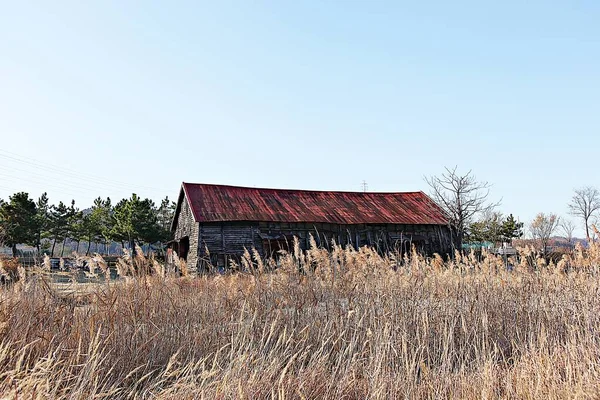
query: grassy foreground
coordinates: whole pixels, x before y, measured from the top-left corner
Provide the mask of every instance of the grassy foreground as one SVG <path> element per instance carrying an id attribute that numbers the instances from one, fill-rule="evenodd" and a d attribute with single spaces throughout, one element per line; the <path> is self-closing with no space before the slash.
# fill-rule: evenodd
<path id="1" fill-rule="evenodd" d="M 70 294 L 53 286 L 43 273 L 31 274 L 0 291 L 0 395 L 8 399 L 112 399 L 116 398 L 207 399 L 277 399 L 504 398 L 600 398 L 600 249 L 596 245 L 586 253 L 579 249 L 556 265 L 547 265 L 530 253 L 509 273 L 501 259 L 486 254 L 481 261 L 470 255 L 447 263 L 437 256 L 429 260 L 415 254 L 401 259 L 381 257 L 367 248 L 356 251 L 336 247 L 330 252 L 317 248 L 284 256 L 276 272 L 266 272 L 270 267 L 247 254 L 242 263 L 249 273 L 194 278 L 169 276 L 162 265 L 141 256 L 122 259 L 119 272 L 127 277 L 121 281 L 94 285 Z M 128 276 L 145 269 L 153 272 L 151 276 Z"/>

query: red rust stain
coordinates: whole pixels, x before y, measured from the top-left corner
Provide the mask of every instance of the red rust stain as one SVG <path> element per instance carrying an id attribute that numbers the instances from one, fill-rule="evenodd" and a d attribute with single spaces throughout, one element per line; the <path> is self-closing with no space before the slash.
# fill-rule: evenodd
<path id="1" fill-rule="evenodd" d="M 280 222 L 294 223 L 301 222 L 345 224 L 425 224 L 444 225 L 449 222 L 441 208 L 422 192 L 385 193 L 337 192 L 278 189 L 266 189 L 204 184 L 183 183 L 183 188 L 193 211 L 196 221 L 202 222 L 249 221 Z"/>

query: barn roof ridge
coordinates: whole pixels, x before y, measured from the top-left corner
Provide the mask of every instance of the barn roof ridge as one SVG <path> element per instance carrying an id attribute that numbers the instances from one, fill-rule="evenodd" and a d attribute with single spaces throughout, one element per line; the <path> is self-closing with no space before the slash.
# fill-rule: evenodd
<path id="1" fill-rule="evenodd" d="M 196 222 L 218 222 L 251 221 L 294 223 L 330 223 L 343 225 L 362 224 L 416 224 L 445 225 L 449 222 L 442 209 L 422 191 L 406 192 L 356 192 L 258 188 L 226 185 L 183 182 L 181 188 L 182 195 L 186 198 Z M 176 214 L 177 216 L 183 198 L 180 194 Z"/>
<path id="2" fill-rule="evenodd" d="M 182 182 L 182 185 L 194 185 L 209 186 L 229 188 L 244 189 L 256 190 L 265 191 L 277 191 L 300 192 L 330 193 L 339 193 L 362 194 L 397 194 L 424 193 L 424 192 L 420 190 L 402 191 L 371 191 L 363 192 L 365 191 L 330 190 L 308 189 L 275 188 L 260 187 L 256 187 L 233 185 L 222 184 L 204 183 L 186 182 Z"/>

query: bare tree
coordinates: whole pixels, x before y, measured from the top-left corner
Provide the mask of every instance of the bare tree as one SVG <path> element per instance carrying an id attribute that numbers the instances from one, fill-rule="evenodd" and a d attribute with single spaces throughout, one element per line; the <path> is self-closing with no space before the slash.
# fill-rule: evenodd
<path id="1" fill-rule="evenodd" d="M 590 218 L 594 216 L 600 209 L 600 193 L 595 187 L 584 187 L 576 190 L 568 206 L 571 214 L 582 219 L 585 225 L 586 238 L 590 241 L 590 223 L 589 225 Z"/>
<path id="2" fill-rule="evenodd" d="M 430 186 L 431 190 L 430 194 L 433 200 L 447 213 L 450 223 L 456 230 L 457 237 L 456 244 L 461 247 L 468 225 L 472 222 L 475 215 L 479 213 L 488 213 L 501 203 L 493 203 L 488 202 L 489 190 L 491 186 L 488 182 L 479 182 L 470 170 L 465 175 L 460 175 L 457 171 L 457 167 L 450 169 L 446 167 L 446 172 L 439 176 L 424 177 L 426 183 Z"/>
<path id="3" fill-rule="evenodd" d="M 576 227 L 573 221 L 566 219 L 562 218 L 560 222 L 559 226 L 563 234 L 567 240 L 570 249 L 574 248 L 573 247 L 573 236 L 575 228 Z"/>
<path id="4" fill-rule="evenodd" d="M 529 227 L 532 235 L 535 240 L 539 241 L 540 246 L 543 253 L 545 256 L 547 254 L 548 244 L 552 235 L 555 231 L 560 223 L 560 219 L 557 215 L 552 213 L 547 215 L 543 213 L 539 213 L 531 223 Z"/>

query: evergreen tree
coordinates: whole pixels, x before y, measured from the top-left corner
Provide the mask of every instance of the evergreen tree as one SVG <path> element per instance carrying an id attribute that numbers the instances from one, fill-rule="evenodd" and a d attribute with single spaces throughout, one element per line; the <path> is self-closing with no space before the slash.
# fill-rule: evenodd
<path id="1" fill-rule="evenodd" d="M 93 242 L 102 242 L 108 250 L 111 241 L 113 240 L 112 233 L 112 207 L 110 198 L 104 200 L 98 196 L 94 201 L 91 211 L 85 223 L 86 229 L 86 234 L 89 242 L 87 251 L 88 255 L 92 240 Z"/>
<path id="2" fill-rule="evenodd" d="M 130 237 L 132 236 L 133 229 L 131 221 L 132 219 L 131 213 L 132 214 L 128 199 L 121 199 L 115 206 L 111 218 L 111 224 L 110 237 L 115 241 L 120 242 L 123 248 L 125 248 L 125 243 L 130 241 Z"/>
<path id="3" fill-rule="evenodd" d="M 131 198 L 122 200 L 115 206 L 113 214 L 113 227 L 112 232 L 115 239 L 120 241 L 129 243 L 130 249 L 134 249 L 136 244 L 143 245 L 144 242 L 150 244 L 160 241 L 161 235 L 160 228 L 158 222 L 156 208 L 153 201 L 149 199 L 142 199 L 134 193 Z"/>
<path id="4" fill-rule="evenodd" d="M 64 241 L 68 235 L 69 229 L 69 209 L 61 200 L 57 206 L 53 205 L 50 210 L 50 226 L 48 232 L 53 241 L 51 252 L 51 255 L 54 256 L 55 248 L 57 242 Z"/>
<path id="5" fill-rule="evenodd" d="M 63 247 L 61 251 L 61 257 L 63 256 L 67 238 L 77 243 L 76 253 L 78 251 L 80 242 L 82 234 L 82 220 L 83 214 L 75 205 L 75 200 L 72 200 L 67 212 L 67 231 L 64 239 L 63 240 Z"/>
<path id="6" fill-rule="evenodd" d="M 474 243 L 488 242 L 495 243 L 500 242 L 502 237 L 502 215 L 497 212 L 491 212 L 485 214 L 481 219 L 469 225 L 466 237 L 467 241 Z"/>
<path id="7" fill-rule="evenodd" d="M 489 242 L 494 243 L 506 242 L 510 243 L 515 238 L 519 238 L 523 236 L 523 223 L 517 222 L 511 213 L 505 220 L 501 214 L 497 212 L 487 213 L 483 218 L 471 224 L 470 224 L 466 238 L 471 243 Z"/>
<path id="8" fill-rule="evenodd" d="M 170 200 L 167 195 L 162 201 L 160 206 L 157 210 L 157 221 L 160 232 L 160 241 L 165 242 L 171 239 L 171 226 L 174 216 L 176 208 L 176 203 Z"/>
<path id="9" fill-rule="evenodd" d="M 524 224 L 521 222 L 517 222 L 512 214 L 510 214 L 503 223 L 501 231 L 502 233 L 502 241 L 510 243 L 514 239 L 523 237 L 523 230 Z"/>
<path id="10" fill-rule="evenodd" d="M 98 238 L 103 239 L 105 245 L 106 253 L 110 255 L 110 245 L 112 241 L 111 234 L 112 229 L 113 225 L 113 208 L 111 202 L 111 200 L 108 196 L 107 199 L 102 202 L 101 208 L 99 212 L 99 216 L 98 225 L 99 223 Z"/>
<path id="11" fill-rule="evenodd" d="M 38 223 L 36 205 L 34 201 L 30 199 L 28 193 L 22 192 L 11 195 L 8 202 L 3 202 L 0 206 L 0 224 L 4 237 L 4 243 L 12 248 L 13 257 L 17 257 L 17 244 L 24 244 L 35 245 L 37 240 Z"/>
<path id="12" fill-rule="evenodd" d="M 36 247 L 39 255 L 41 252 L 41 246 L 42 240 L 48 236 L 48 231 L 50 227 L 50 212 L 51 206 L 50 206 L 48 197 L 45 191 L 40 197 L 36 203 L 37 211 L 37 230 Z"/>
<path id="13" fill-rule="evenodd" d="M 96 233 L 98 229 L 94 225 L 94 221 L 91 213 L 82 216 L 81 223 L 80 227 L 81 239 L 87 241 L 88 243 L 87 249 L 85 255 L 89 255 L 91 244 L 97 239 Z"/>

